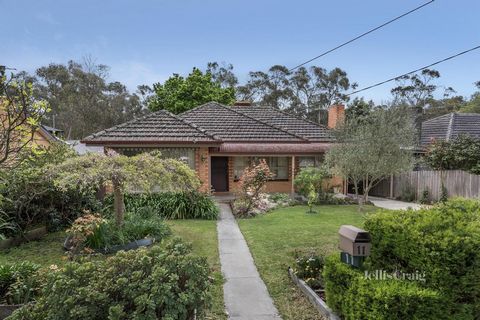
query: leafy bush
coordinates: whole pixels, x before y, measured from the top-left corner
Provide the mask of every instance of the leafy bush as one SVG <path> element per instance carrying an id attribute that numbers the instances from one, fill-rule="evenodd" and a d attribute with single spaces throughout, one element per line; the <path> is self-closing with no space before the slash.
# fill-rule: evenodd
<path id="1" fill-rule="evenodd" d="M 39 282 L 37 277 L 35 276 L 40 268 L 39 266 L 28 262 L 22 262 L 17 264 L 4 265 L 0 265 L 0 304 L 20 304 L 32 301 L 38 292 Z"/>
<path id="2" fill-rule="evenodd" d="M 119 253 L 105 260 L 87 261 L 82 263 L 70 262 L 62 269 L 48 274 L 40 296 L 33 305 L 28 305 L 14 312 L 10 319 L 34 320 L 81 319 L 192 319 L 196 315 L 201 318 L 211 299 L 208 291 L 210 287 L 209 276 L 210 272 L 206 259 L 193 256 L 190 247 L 177 240 L 162 248 L 157 246 L 148 250 L 142 249 Z"/>
<path id="3" fill-rule="evenodd" d="M 267 182 L 275 176 L 271 171 L 265 159 L 260 159 L 257 163 L 253 162 L 249 167 L 245 168 L 239 182 L 239 186 L 240 190 L 239 195 L 239 202 L 241 205 L 236 206 L 236 210 L 235 213 L 239 216 L 244 217 L 255 216 L 255 210 L 261 203 L 261 198 Z"/>
<path id="4" fill-rule="evenodd" d="M 431 202 L 430 198 L 430 194 L 428 190 L 429 189 L 425 189 L 422 193 L 422 198 L 420 199 L 420 203 L 423 204 L 430 204 Z"/>
<path id="5" fill-rule="evenodd" d="M 279 207 L 283 207 L 288 206 L 293 204 L 294 202 L 288 194 L 281 194 L 283 193 L 270 194 L 262 193 L 257 196 L 257 199 L 254 206 L 248 209 L 248 201 L 243 197 L 234 200 L 231 204 L 232 210 L 235 216 L 239 218 L 247 218 L 256 216 L 267 212 Z"/>
<path id="6" fill-rule="evenodd" d="M 339 256 L 330 256 L 326 261 L 323 276 L 325 281 L 326 297 L 328 305 L 345 320 L 391 320 L 416 319 L 421 320 L 448 319 L 444 297 L 434 290 L 419 287 L 416 283 L 396 280 L 375 280 L 366 278 L 362 272 L 340 261 Z"/>
<path id="7" fill-rule="evenodd" d="M 450 317 L 471 319 L 480 314 L 480 286 L 478 280 L 480 276 L 480 202 L 475 200 L 455 199 L 428 209 L 424 209 L 416 211 L 385 211 L 368 216 L 364 226 L 372 234 L 372 248 L 371 255 L 367 261 L 371 269 L 381 269 L 390 272 L 401 270 L 408 273 L 412 273 L 418 270 L 425 272 L 427 280 L 423 286 L 438 290 L 445 293 L 451 306 Z"/>
<path id="8" fill-rule="evenodd" d="M 116 245 L 120 245 L 148 237 L 154 238 L 157 242 L 171 234 L 170 230 L 161 217 L 145 210 L 142 214 L 138 213 L 136 214 L 128 213 L 125 217 L 125 223 L 119 228 L 113 219 L 104 219 L 97 215 L 88 213 L 77 219 L 67 231 L 67 233 L 71 238 L 72 252 L 77 253 L 83 250 L 89 252 L 93 249 L 105 249 Z"/>
<path id="9" fill-rule="evenodd" d="M 324 266 L 324 260 L 323 256 L 311 255 L 296 258 L 294 272 L 296 276 L 305 281 L 306 284 L 315 290 L 320 289 L 324 287 L 322 275 L 323 270 Z"/>
<path id="10" fill-rule="evenodd" d="M 146 194 L 127 194 L 125 197 L 125 211 L 133 213 L 138 213 L 152 211 L 161 217 L 168 219 L 204 219 L 213 220 L 217 219 L 219 210 L 213 199 L 206 194 L 195 191 L 191 192 L 169 192 Z M 113 196 L 108 196 L 105 201 L 108 210 L 110 210 L 113 200 Z"/>
<path id="11" fill-rule="evenodd" d="M 16 167 L 7 171 L 0 172 L 0 211 L 4 212 L 4 221 L 9 224 L 9 228 L 4 231 L 5 236 L 12 236 L 20 234 L 36 224 L 47 224 L 49 231 L 55 231 L 70 225 L 79 215 L 83 209 L 98 210 L 100 203 L 96 200 L 94 189 L 81 191 L 72 189 L 62 191 L 55 187 L 52 182 L 45 177 L 46 168 L 48 164 L 55 165 L 70 157 L 75 157 L 74 153 L 68 146 L 58 144 L 40 152 L 30 154 Z"/>
<path id="12" fill-rule="evenodd" d="M 434 142 L 430 145 L 425 158 L 426 163 L 436 170 L 462 170 L 471 172 L 475 174 L 480 174 L 480 140 L 467 135 L 461 135 L 451 140 L 447 141 L 438 140 Z"/>
<path id="13" fill-rule="evenodd" d="M 416 195 L 415 188 L 410 184 L 406 184 L 402 187 L 400 196 L 397 198 L 400 200 L 408 202 L 412 202 L 415 201 L 416 197 Z"/>
<path id="14" fill-rule="evenodd" d="M 441 183 L 440 196 L 439 201 L 443 203 L 447 202 L 448 200 L 448 191 L 446 187 L 443 182 Z"/>

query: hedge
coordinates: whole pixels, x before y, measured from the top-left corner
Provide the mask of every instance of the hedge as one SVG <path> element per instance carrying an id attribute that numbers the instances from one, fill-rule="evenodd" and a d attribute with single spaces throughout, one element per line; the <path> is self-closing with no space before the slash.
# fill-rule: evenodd
<path id="1" fill-rule="evenodd" d="M 401 270 L 408 273 L 418 271 L 425 272 L 426 278 L 424 286 L 442 292 L 448 296 L 448 301 L 452 318 L 474 319 L 480 312 L 480 202 L 474 200 L 456 199 L 429 209 L 415 211 L 385 211 L 369 216 L 365 223 L 365 228 L 372 234 L 372 251 L 368 261 L 368 266 L 371 270 L 378 269 L 389 271 Z"/>
<path id="2" fill-rule="evenodd" d="M 182 320 L 193 319 L 195 315 L 202 317 L 211 300 L 208 291 L 210 287 L 209 270 L 206 258 L 192 256 L 190 248 L 177 239 L 164 248 L 157 246 L 150 249 L 140 249 L 126 252 L 122 251 L 105 260 L 87 261 L 82 263 L 70 262 L 62 269 L 51 268 L 45 279 L 40 296 L 34 304 L 27 305 L 16 311 L 9 319 L 27 320 L 88 319 L 155 319 Z"/>
<path id="3" fill-rule="evenodd" d="M 422 288 L 417 283 L 395 280 L 378 280 L 366 279 L 363 273 L 339 261 L 339 256 L 332 256 L 327 259 L 324 271 L 324 277 L 327 303 L 336 313 L 346 320 L 391 320 L 416 319 L 420 320 L 439 319 L 449 319 L 446 313 L 445 298 L 435 290 Z"/>

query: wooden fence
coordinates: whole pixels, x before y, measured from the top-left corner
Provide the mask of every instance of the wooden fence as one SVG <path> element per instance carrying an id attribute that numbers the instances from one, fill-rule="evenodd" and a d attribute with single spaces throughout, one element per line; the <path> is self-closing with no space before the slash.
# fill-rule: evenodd
<path id="1" fill-rule="evenodd" d="M 400 198 L 409 193 L 413 193 L 416 200 L 421 199 L 424 191 L 427 190 L 431 200 L 438 201 L 441 196 L 441 191 L 442 179 L 449 197 L 480 198 L 480 175 L 475 175 L 459 170 L 450 170 L 448 171 L 415 171 L 404 173 L 399 175 L 393 176 L 393 182 L 391 178 L 383 180 L 379 183 L 370 191 L 370 195 L 390 198 Z"/>

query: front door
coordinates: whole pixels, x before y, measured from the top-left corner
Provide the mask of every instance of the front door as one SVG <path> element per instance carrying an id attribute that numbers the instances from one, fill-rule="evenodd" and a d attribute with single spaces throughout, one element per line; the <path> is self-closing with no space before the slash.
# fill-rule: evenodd
<path id="1" fill-rule="evenodd" d="M 224 192 L 228 191 L 228 157 L 211 157 L 211 179 L 212 187 L 215 192 Z"/>

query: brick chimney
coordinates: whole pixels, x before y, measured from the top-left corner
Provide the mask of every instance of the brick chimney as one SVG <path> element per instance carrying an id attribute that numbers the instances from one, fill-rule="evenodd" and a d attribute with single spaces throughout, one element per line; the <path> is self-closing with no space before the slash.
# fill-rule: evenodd
<path id="1" fill-rule="evenodd" d="M 333 105 L 329 108 L 328 113 L 328 128 L 332 129 L 337 127 L 337 125 L 343 122 L 345 118 L 345 106 L 340 104 L 338 105 Z"/>
<path id="2" fill-rule="evenodd" d="M 245 100 L 241 101 L 236 101 L 234 104 L 234 106 L 251 106 L 252 104 L 252 102 L 250 101 Z"/>

